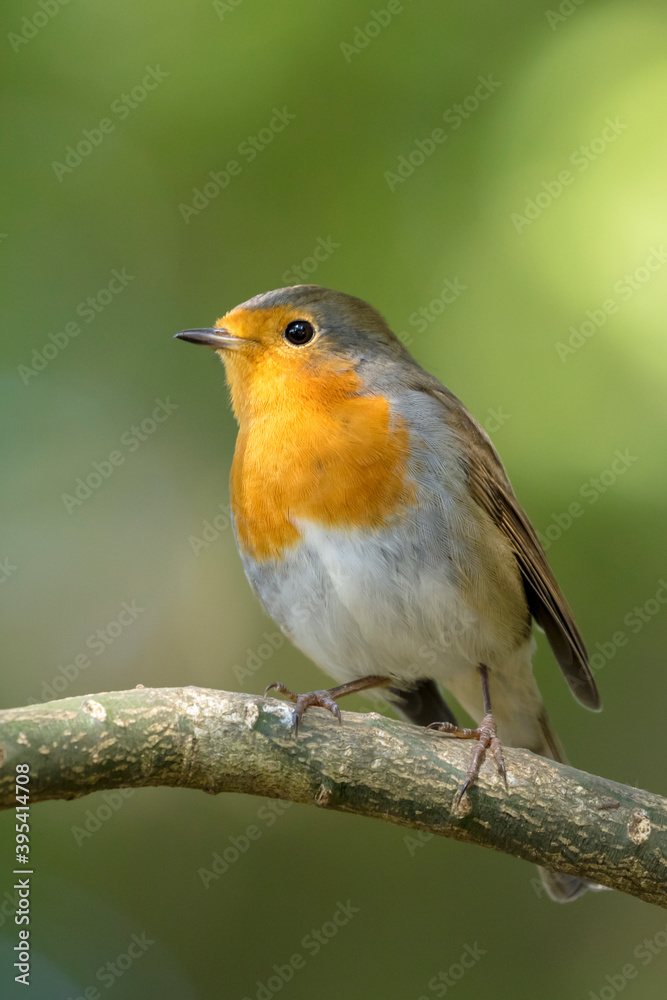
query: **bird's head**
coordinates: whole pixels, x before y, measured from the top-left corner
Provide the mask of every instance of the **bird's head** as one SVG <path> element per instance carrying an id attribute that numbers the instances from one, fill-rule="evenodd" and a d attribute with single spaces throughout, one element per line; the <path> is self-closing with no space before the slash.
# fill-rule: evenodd
<path id="1" fill-rule="evenodd" d="M 341 397 L 372 391 L 379 378 L 398 361 L 410 360 L 410 356 L 379 314 L 365 302 L 352 296 L 315 285 L 296 285 L 260 294 L 230 310 L 212 328 L 189 330 L 176 334 L 177 338 L 214 348 L 224 363 L 238 422 L 281 400 L 309 400 Z"/>

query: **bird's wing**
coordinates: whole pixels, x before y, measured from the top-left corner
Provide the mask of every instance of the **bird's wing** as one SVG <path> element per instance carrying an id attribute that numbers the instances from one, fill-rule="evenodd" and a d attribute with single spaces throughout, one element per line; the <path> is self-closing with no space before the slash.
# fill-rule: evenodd
<path id="1" fill-rule="evenodd" d="M 575 697 L 584 705 L 593 710 L 599 710 L 601 706 L 599 694 L 588 664 L 587 652 L 571 611 L 556 581 L 535 531 L 517 499 L 497 453 L 487 434 L 468 412 L 460 400 L 439 383 L 427 376 L 423 383 L 415 386 L 440 401 L 446 410 L 447 423 L 457 432 L 464 446 L 463 457 L 471 496 L 482 509 L 486 511 L 511 544 L 519 566 L 531 614 L 547 635 L 549 643 Z"/>

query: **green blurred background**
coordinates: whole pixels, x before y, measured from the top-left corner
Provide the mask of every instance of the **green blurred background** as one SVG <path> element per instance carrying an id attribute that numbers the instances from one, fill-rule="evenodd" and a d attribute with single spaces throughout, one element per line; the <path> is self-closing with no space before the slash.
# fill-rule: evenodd
<path id="1" fill-rule="evenodd" d="M 239 670 L 272 630 L 245 582 L 230 530 L 205 530 L 228 501 L 228 473 L 236 434 L 219 363 L 171 338 L 181 328 L 206 325 L 254 293 L 296 282 L 295 265 L 311 280 L 367 298 L 489 429 L 525 507 L 550 545 L 549 556 L 597 662 L 605 712 L 593 716 L 574 703 L 542 638 L 535 666 L 550 714 L 576 766 L 664 794 L 665 606 L 652 600 L 667 573 L 664 537 L 666 379 L 665 314 L 667 13 L 661 3 L 476 4 L 394 3 L 319 3 L 114 1 L 7 3 L 3 10 L 3 206 L 0 220 L 4 310 L 2 484 L 3 706 L 43 699 L 55 680 L 64 696 L 143 685 L 193 685 L 259 691 L 276 678 L 302 690 L 322 685 L 319 669 L 285 644 L 245 679 Z M 399 828 L 295 805 L 271 821 L 260 799 L 151 788 L 134 792 L 88 836 L 77 834 L 104 804 L 102 795 L 33 808 L 33 998 L 75 998 L 94 985 L 103 997 L 250 998 L 297 951 L 307 959 L 280 994 L 291 998 L 480 996 L 487 993 L 514 1000 L 597 996 L 629 961 L 639 968 L 624 995 L 650 1000 L 665 997 L 667 948 L 645 965 L 634 950 L 667 927 L 665 912 L 621 895 L 600 893 L 563 908 L 537 897 L 529 864 L 438 838 L 416 847 Z M 261 838 L 206 889 L 197 873 L 253 823 Z M 12 995 L 11 949 L 16 935 L 5 895 L 0 906 L 1 996 Z M 101 983 L 95 972 L 126 950 L 134 933 L 154 941 L 121 977 Z M 339 900 L 359 910 L 315 956 L 301 942 L 333 917 Z M 63 500 L 115 450 L 124 459 L 82 503 Z M 124 601 L 143 610 L 98 654 L 87 638 L 116 620 Z M 194 214 L 182 209 L 232 159 L 242 168 Z M 485 952 L 459 981 L 432 981 L 457 963 L 467 945 Z M 12 815 L 3 815 L 3 893 L 10 890 Z M 85 140 L 84 129 L 98 141 L 78 162 L 66 149 Z M 91 662 L 70 680 L 61 671 L 84 652 Z M 150 425 L 157 399 L 172 404 L 168 420 Z M 280 131 L 266 133 L 276 109 L 294 116 Z M 481 77 L 494 81 L 486 100 L 471 101 Z M 444 305 L 440 296 L 447 280 L 466 288 Z M 631 455 L 622 474 L 610 472 L 617 451 Z M 568 526 L 564 513 L 576 501 L 584 512 Z M 244 142 L 257 135 L 262 149 L 251 159 Z M 447 138 L 437 145 L 426 140 L 439 127 Z M 106 293 L 114 270 L 127 277 Z M 145 421 L 142 442 L 129 429 Z"/>

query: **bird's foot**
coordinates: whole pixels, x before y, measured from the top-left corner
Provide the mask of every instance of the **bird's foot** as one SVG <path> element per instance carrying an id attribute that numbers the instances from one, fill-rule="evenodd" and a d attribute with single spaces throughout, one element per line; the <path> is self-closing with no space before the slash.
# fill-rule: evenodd
<path id="1" fill-rule="evenodd" d="M 427 728 L 443 734 L 465 739 L 473 739 L 477 741 L 477 745 L 474 749 L 464 783 L 457 797 L 456 804 L 458 806 L 464 794 L 477 780 L 487 749 L 491 749 L 498 771 L 507 787 L 506 770 L 502 746 L 497 734 L 497 728 L 492 713 L 487 713 L 477 729 L 467 729 L 459 727 L 448 722 L 434 723 Z"/>
<path id="2" fill-rule="evenodd" d="M 377 675 L 370 675 L 335 687 L 328 690 L 318 690 L 300 694 L 296 694 L 279 681 L 267 686 L 264 692 L 265 697 L 270 690 L 274 689 L 285 695 L 296 706 L 293 713 L 294 736 L 297 736 L 301 719 L 308 708 L 313 707 L 321 707 L 327 709 L 337 718 L 339 723 L 342 723 L 341 712 L 335 699 L 375 687 L 385 687 L 391 683 L 391 678 Z"/>
<path id="3" fill-rule="evenodd" d="M 306 710 L 311 707 L 322 707 L 329 711 L 341 722 L 341 713 L 338 705 L 328 690 L 318 690 L 300 694 L 296 694 L 279 681 L 268 686 L 263 693 L 265 697 L 270 690 L 274 689 L 285 695 L 296 706 L 293 712 L 293 725 L 295 738 L 298 734 L 298 730 L 301 720 Z"/>

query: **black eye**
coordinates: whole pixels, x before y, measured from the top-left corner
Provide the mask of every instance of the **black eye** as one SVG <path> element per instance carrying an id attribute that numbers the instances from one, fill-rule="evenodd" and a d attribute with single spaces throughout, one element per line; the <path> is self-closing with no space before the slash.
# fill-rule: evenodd
<path id="1" fill-rule="evenodd" d="M 284 330 L 284 336 L 286 340 L 292 344 L 301 346 L 307 344 L 313 337 L 315 332 L 311 323 L 306 320 L 296 320 L 289 323 Z"/>

